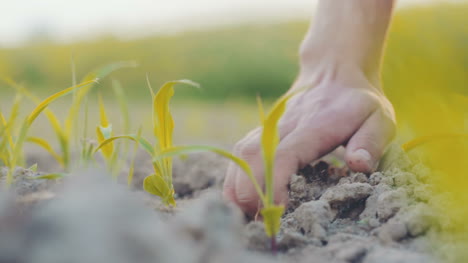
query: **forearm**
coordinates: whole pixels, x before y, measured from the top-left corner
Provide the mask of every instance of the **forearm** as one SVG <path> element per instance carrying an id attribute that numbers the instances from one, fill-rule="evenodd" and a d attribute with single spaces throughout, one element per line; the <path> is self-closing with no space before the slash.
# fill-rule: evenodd
<path id="1" fill-rule="evenodd" d="M 378 75 L 379 68 L 385 40 L 391 17 L 395 0 L 320 0 L 314 20 L 301 47 L 301 61 L 303 65 L 315 60 L 328 59 L 332 58 L 337 63 L 354 63 L 362 69 L 366 75 Z"/>

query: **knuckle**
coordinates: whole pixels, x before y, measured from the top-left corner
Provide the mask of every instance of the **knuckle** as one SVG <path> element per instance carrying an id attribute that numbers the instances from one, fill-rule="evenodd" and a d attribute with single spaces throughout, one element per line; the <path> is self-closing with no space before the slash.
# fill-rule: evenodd
<path id="1" fill-rule="evenodd" d="M 258 143 L 253 142 L 250 142 L 246 143 L 238 143 L 240 144 L 236 146 L 236 152 L 239 156 L 240 157 L 244 159 L 249 159 L 254 156 L 258 154 L 260 149 Z"/>
<path id="2" fill-rule="evenodd" d="M 258 203 L 259 199 L 259 198 L 258 194 L 254 191 L 247 191 L 243 190 L 237 192 L 236 197 L 237 204 L 241 207 L 249 209 L 250 208 Z"/>

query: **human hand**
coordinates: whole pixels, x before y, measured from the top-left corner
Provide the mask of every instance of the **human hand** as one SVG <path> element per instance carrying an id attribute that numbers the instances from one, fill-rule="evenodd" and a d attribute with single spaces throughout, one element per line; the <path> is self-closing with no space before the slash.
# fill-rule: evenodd
<path id="1" fill-rule="evenodd" d="M 358 65 L 338 62 L 330 57 L 326 59 L 311 61 L 303 61 L 299 77 L 292 87 L 293 91 L 306 87 L 306 90 L 295 95 L 288 103 L 286 111 L 278 125 L 280 136 L 280 141 L 277 150 L 274 174 L 274 183 L 275 203 L 286 205 L 288 200 L 288 191 L 287 187 L 291 175 L 296 173 L 299 169 L 342 145 L 346 147 L 345 159 L 350 169 L 360 172 L 373 172 L 386 146 L 393 137 L 395 129 L 395 120 L 393 107 L 384 95 L 377 80 L 378 76 L 367 76 Z M 246 213 L 252 215 L 256 213 L 260 207 L 260 200 L 252 184 L 244 173 L 232 163 L 228 169 L 227 175 L 224 185 L 224 196 L 235 203 Z M 257 127 L 236 144 L 234 153 L 247 161 L 251 166 L 260 185 L 263 183 L 263 164 L 260 143 L 261 129 Z"/>

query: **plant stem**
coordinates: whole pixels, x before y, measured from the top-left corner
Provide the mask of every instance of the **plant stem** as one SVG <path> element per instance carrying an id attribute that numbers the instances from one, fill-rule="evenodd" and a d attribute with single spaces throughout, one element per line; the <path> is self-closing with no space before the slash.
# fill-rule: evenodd
<path id="1" fill-rule="evenodd" d="M 278 251 L 276 239 L 276 236 L 272 236 L 271 239 L 271 250 L 273 255 L 276 255 Z"/>

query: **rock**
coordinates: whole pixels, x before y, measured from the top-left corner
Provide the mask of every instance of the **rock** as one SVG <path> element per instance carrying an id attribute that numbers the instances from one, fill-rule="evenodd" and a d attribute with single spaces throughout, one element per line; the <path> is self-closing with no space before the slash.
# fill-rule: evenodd
<path id="1" fill-rule="evenodd" d="M 404 188 L 397 188 L 399 189 L 384 192 L 379 195 L 377 201 L 377 215 L 381 221 L 385 221 L 396 214 L 401 208 L 407 205 L 407 196 L 406 192 Z"/>
<path id="2" fill-rule="evenodd" d="M 307 184 L 306 179 L 304 176 L 294 175 L 291 176 L 290 186 L 289 197 L 290 199 L 288 205 L 288 211 L 293 211 L 302 203 L 306 201 L 309 201 L 314 198 L 312 197 L 309 194 L 310 185 Z"/>
<path id="3" fill-rule="evenodd" d="M 358 183 L 367 183 L 368 181 L 368 180 L 367 176 L 363 173 L 356 173 L 351 176 L 351 182 Z"/>
<path id="4" fill-rule="evenodd" d="M 407 236 L 408 232 L 407 227 L 406 229 L 406 224 L 400 221 L 396 220 L 393 221 L 388 223 L 382 226 L 381 227 L 378 231 L 378 236 L 381 241 L 388 244 L 389 243 L 393 241 L 398 241 L 402 239 Z"/>
<path id="5" fill-rule="evenodd" d="M 300 248 L 304 247 L 312 242 L 307 238 L 303 235 L 297 232 L 293 231 L 284 231 L 278 243 L 278 249 L 282 251 L 286 251 L 293 248 Z"/>
<path id="6" fill-rule="evenodd" d="M 299 206 L 294 212 L 290 214 L 284 219 L 284 223 L 286 227 L 292 228 L 297 231 L 309 238 L 325 239 L 326 235 L 326 229 L 332 218 L 329 204 L 324 201 L 320 200 L 318 201 L 310 201 Z"/>
<path id="7" fill-rule="evenodd" d="M 409 233 L 412 237 L 416 237 L 421 235 L 425 233 L 431 226 L 435 222 L 435 218 L 432 212 L 432 208 L 427 205 L 423 204 L 418 204 L 408 208 L 408 210 L 405 216 L 405 222 Z"/>
<path id="8" fill-rule="evenodd" d="M 328 202 L 330 206 L 335 217 L 341 217 L 339 218 L 348 217 L 358 217 L 360 213 L 364 210 L 365 200 L 373 191 L 372 186 L 366 183 L 352 183 L 350 184 L 343 184 L 335 186 L 330 188 L 322 195 L 320 199 Z"/>
<path id="9" fill-rule="evenodd" d="M 376 172 L 372 173 L 369 177 L 369 181 L 368 179 L 369 184 L 373 185 L 373 186 L 377 185 L 381 182 L 382 178 L 384 175 L 380 172 Z"/>
<path id="10" fill-rule="evenodd" d="M 344 202 L 351 200 L 358 200 L 367 198 L 371 194 L 373 189 L 370 184 L 364 183 L 353 183 L 349 184 L 344 184 L 329 188 L 321 197 L 320 199 L 329 202 L 330 204 L 334 204 Z"/>
<path id="11" fill-rule="evenodd" d="M 367 198 L 366 202 L 366 206 L 363 212 L 361 213 L 360 218 L 362 220 L 367 220 L 370 222 L 372 219 L 372 223 L 376 223 L 375 221 L 379 222 L 378 217 L 378 211 L 377 213 L 378 205 L 378 200 L 379 196 L 386 192 L 390 191 L 393 189 L 385 183 L 381 183 L 373 187 L 373 191 L 371 195 Z"/>
<path id="12" fill-rule="evenodd" d="M 391 171 L 387 171 L 385 175 L 393 177 L 393 179 L 395 186 L 399 187 L 408 185 L 416 183 L 416 176 L 413 174 L 408 172 L 404 172 L 400 170 L 396 169 L 392 169 Z"/>

